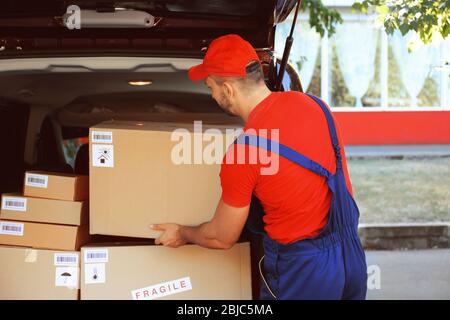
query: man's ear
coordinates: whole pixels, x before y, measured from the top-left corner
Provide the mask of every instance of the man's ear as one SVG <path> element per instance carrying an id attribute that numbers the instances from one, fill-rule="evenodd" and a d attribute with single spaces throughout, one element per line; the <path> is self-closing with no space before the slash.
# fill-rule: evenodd
<path id="1" fill-rule="evenodd" d="M 225 94 L 229 97 L 229 98 L 234 97 L 235 93 L 235 89 L 231 83 L 225 81 L 223 84 Z"/>

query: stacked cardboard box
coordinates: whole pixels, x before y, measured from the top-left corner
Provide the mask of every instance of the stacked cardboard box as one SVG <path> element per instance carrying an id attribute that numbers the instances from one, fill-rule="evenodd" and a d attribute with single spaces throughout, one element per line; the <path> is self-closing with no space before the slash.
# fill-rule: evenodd
<path id="1" fill-rule="evenodd" d="M 82 270 L 81 275 L 81 300 L 100 299 L 131 299 L 135 300 L 170 299 L 251 299 L 250 249 L 248 243 L 239 243 L 229 250 L 215 250 L 207 249 L 194 245 L 188 245 L 176 249 L 160 246 L 148 245 L 120 246 L 116 245 L 90 246 L 83 247 L 81 253 Z"/>
<path id="2" fill-rule="evenodd" d="M 79 252 L 61 251 L 35 249 L 22 247 L 16 247 L 0 246 L 0 259 L 1 263 L 0 282 L 0 299 L 4 300 L 9 299 L 52 299 L 75 300 L 79 299 Z"/>
<path id="3" fill-rule="evenodd" d="M 228 146 L 234 141 L 236 126 L 202 124 L 202 131 L 198 131 L 193 123 L 172 123 L 109 121 L 97 125 L 90 130 L 90 234 L 98 234 L 154 238 L 161 234 L 148 228 L 148 224 L 171 222 L 186 225 L 200 224 L 212 218 L 221 195 L 220 177 L 220 164 Z"/>
<path id="4" fill-rule="evenodd" d="M 26 246 L 41 249 L 66 250 L 79 250 L 82 245 L 87 242 L 89 237 L 88 226 L 88 177 L 65 174 L 58 174 L 42 172 L 25 172 L 24 194 L 2 194 L 2 203 L 0 215 L 0 244 L 9 245 Z"/>
<path id="5" fill-rule="evenodd" d="M 236 126 L 202 124 L 201 132 L 193 123 L 172 123 L 109 121 L 90 128 L 90 233 L 145 238 L 156 238 L 161 234 L 148 228 L 149 224 L 171 222 L 187 225 L 195 225 L 212 219 L 221 194 L 220 178 L 220 164 L 228 146 L 233 142 L 236 135 Z M 139 246 L 127 246 L 109 245 L 102 247 L 82 247 L 81 299 L 251 299 L 250 249 L 248 243 L 239 243 L 229 250 L 212 250 L 193 245 L 184 246 L 176 249 L 153 245 Z M 207 156 L 211 155 L 211 142 L 215 146 L 213 163 Z"/>
<path id="6" fill-rule="evenodd" d="M 166 222 L 194 225 L 211 220 L 221 194 L 219 174 L 222 157 L 230 143 L 234 141 L 236 127 L 216 124 L 203 126 L 203 131 L 196 132 L 193 124 L 186 121 L 169 123 L 112 121 L 97 125 L 90 130 L 90 177 L 36 172 L 26 172 L 23 194 L 3 194 L 0 215 L 0 259 L 1 263 L 0 286 L 0 299 L 79 299 L 77 288 L 81 287 L 80 299 L 252 299 L 249 243 L 239 243 L 229 250 L 215 250 L 189 245 L 175 249 L 154 245 L 152 241 L 128 243 L 85 244 L 94 237 L 121 236 L 131 238 L 156 238 L 160 234 L 148 228 L 148 224 Z M 204 158 L 211 143 L 215 143 L 215 163 Z M 172 133 L 178 129 L 179 137 L 187 133 L 192 140 L 175 139 Z M 180 152 L 180 145 L 188 147 Z"/>
<path id="7" fill-rule="evenodd" d="M 84 176 L 57 174 L 42 172 L 26 172 L 23 194 L 2 194 L 0 217 L 0 259 L 2 263 L 2 275 L 0 279 L 0 287 L 10 289 L 1 291 L 0 297 L 6 299 L 51 299 L 55 298 L 72 299 L 77 299 L 79 284 L 78 272 L 79 268 L 79 249 L 89 240 L 88 225 L 88 178 Z"/>

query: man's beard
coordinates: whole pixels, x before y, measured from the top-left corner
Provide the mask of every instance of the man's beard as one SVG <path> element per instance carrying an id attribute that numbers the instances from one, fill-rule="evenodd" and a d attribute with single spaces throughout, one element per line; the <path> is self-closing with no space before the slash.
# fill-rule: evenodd
<path id="1" fill-rule="evenodd" d="M 231 110 L 231 102 L 223 92 L 220 96 L 220 101 L 218 101 L 219 106 L 229 115 L 235 115 Z"/>

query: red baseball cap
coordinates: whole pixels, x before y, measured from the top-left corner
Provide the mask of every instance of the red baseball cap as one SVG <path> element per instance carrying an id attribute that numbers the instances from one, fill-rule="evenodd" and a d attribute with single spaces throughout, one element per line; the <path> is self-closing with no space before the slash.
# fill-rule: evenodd
<path id="1" fill-rule="evenodd" d="M 195 81 L 204 79 L 210 75 L 229 77 L 237 77 L 246 75 L 246 66 L 252 61 L 256 61 L 261 62 L 255 50 L 250 43 L 245 40 L 238 35 L 234 34 L 229 34 L 215 39 L 210 43 L 202 64 L 197 65 L 190 68 L 188 74 L 190 79 Z"/>

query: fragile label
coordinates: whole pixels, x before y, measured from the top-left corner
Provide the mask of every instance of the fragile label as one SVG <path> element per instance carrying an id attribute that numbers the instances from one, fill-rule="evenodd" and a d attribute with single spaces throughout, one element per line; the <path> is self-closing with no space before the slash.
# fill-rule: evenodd
<path id="1" fill-rule="evenodd" d="M 84 267 L 84 273 L 85 283 L 88 284 L 92 284 L 105 283 L 106 281 L 106 275 L 105 264 L 103 263 L 95 263 L 91 264 L 85 264 Z"/>
<path id="2" fill-rule="evenodd" d="M 97 143 L 112 143 L 113 141 L 113 136 L 112 132 L 98 131 L 92 131 L 91 134 L 91 141 Z"/>
<path id="3" fill-rule="evenodd" d="M 185 277 L 179 279 L 150 286 L 145 288 L 134 290 L 131 292 L 133 300 L 151 300 L 187 291 L 192 290 L 192 287 L 190 277 Z"/>
<path id="4" fill-rule="evenodd" d="M 12 197 L 3 197 L 2 200 L 2 209 L 5 210 L 20 211 L 25 212 L 27 209 L 27 200 L 26 198 Z"/>
<path id="5" fill-rule="evenodd" d="M 70 288 L 78 288 L 79 281 L 78 280 L 79 268 L 77 267 L 56 267 L 55 274 L 55 285 L 56 287 L 63 286 Z"/>
<path id="6" fill-rule="evenodd" d="M 47 175 L 31 174 L 28 173 L 26 174 L 25 185 L 33 187 L 46 188 L 48 187 L 48 177 Z"/>
<path id="7" fill-rule="evenodd" d="M 104 263 L 108 262 L 108 250 L 106 249 L 86 249 L 84 252 L 84 263 Z"/>
<path id="8" fill-rule="evenodd" d="M 92 165 L 95 167 L 114 167 L 114 146 L 112 145 L 105 145 L 93 144 L 92 147 Z"/>
<path id="9" fill-rule="evenodd" d="M 24 232 L 24 225 L 23 223 L 19 223 L 2 221 L 1 223 L 0 221 L 0 234 L 10 235 L 23 236 Z"/>
<path id="10" fill-rule="evenodd" d="M 78 266 L 79 264 L 79 257 L 77 253 L 55 253 L 54 256 L 54 265 L 57 266 Z"/>

